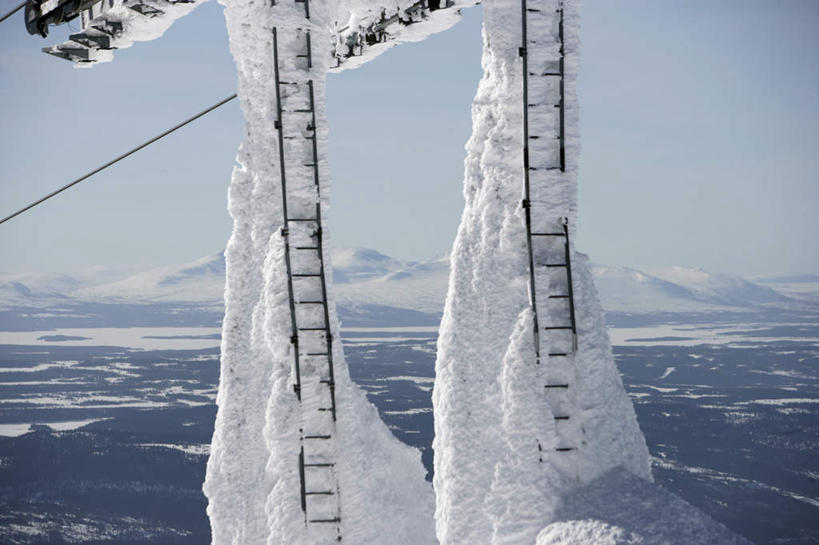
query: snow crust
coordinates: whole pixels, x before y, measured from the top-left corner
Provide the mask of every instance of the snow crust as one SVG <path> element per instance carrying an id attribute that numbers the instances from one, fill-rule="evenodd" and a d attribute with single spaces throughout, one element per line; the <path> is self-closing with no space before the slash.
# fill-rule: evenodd
<path id="1" fill-rule="evenodd" d="M 460 9 L 480 4 L 480 0 L 441 0 L 441 9 L 424 13 L 412 9 L 419 1 L 412 0 L 347 0 L 339 3 L 339 8 L 336 16 L 334 52 L 336 66 L 330 68 L 334 71 L 357 68 L 398 44 L 421 41 L 433 34 L 449 29 L 460 21 Z M 374 27 L 378 29 L 378 42 L 369 44 L 364 37 L 372 32 Z M 381 22 L 395 20 L 399 20 L 387 26 Z"/>
<path id="2" fill-rule="evenodd" d="M 584 486 L 576 489 L 564 497 L 555 515 L 555 520 L 538 534 L 536 545 L 706 545 L 750 545 L 749 541 L 731 531 L 681 499 L 666 491 L 659 486 L 634 476 L 621 468 L 615 468 Z"/>

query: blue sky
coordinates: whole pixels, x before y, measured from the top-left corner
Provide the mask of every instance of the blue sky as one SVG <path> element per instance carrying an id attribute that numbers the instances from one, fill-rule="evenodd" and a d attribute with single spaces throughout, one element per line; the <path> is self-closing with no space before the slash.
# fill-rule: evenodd
<path id="1" fill-rule="evenodd" d="M 582 143 L 578 247 L 598 262 L 646 268 L 680 264 L 745 275 L 819 271 L 819 122 L 819 32 L 819 4 L 811 0 L 761 1 L 648 0 L 616 2 L 586 0 L 583 7 L 583 54 L 580 85 Z M 457 27 L 420 43 L 398 46 L 361 69 L 330 76 L 328 98 L 334 202 L 330 217 L 334 244 L 372 247 L 402 259 L 423 259 L 449 250 L 462 209 L 463 146 L 470 134 L 470 106 L 480 74 L 480 9 L 472 8 Z M 41 47 L 61 41 L 69 29 L 55 29 L 47 40 L 26 35 L 19 15 L 0 25 L 0 216 L 61 185 L 234 91 L 235 75 L 220 6 L 211 1 L 179 21 L 160 39 L 117 52 L 115 62 L 83 71 L 39 52 Z M 0 227 L 0 270 L 78 271 L 93 266 L 146 266 L 179 263 L 221 250 L 230 233 L 225 194 L 243 124 L 237 104 L 230 104 L 31 212 Z"/>

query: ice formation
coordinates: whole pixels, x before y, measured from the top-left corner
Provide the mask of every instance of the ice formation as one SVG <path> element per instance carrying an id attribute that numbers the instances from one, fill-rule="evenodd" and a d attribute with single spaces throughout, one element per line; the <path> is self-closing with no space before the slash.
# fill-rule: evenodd
<path id="1" fill-rule="evenodd" d="M 297 273 L 322 267 L 328 279 L 331 275 L 328 253 L 319 265 L 292 252 L 297 245 L 328 244 L 327 229 L 320 221 L 286 225 L 278 129 L 280 125 L 286 172 L 288 218 L 315 217 L 315 202 L 326 208 L 328 191 L 324 97 L 326 72 L 343 59 L 332 54 L 340 42 L 332 43 L 334 20 L 364 21 L 352 3 L 342 8 L 330 2 L 302 2 L 253 3 L 242 0 L 224 0 L 231 49 L 237 64 L 241 104 L 246 120 L 246 137 L 240 149 L 229 192 L 229 209 L 235 225 L 226 250 L 227 286 L 217 418 L 204 489 L 209 501 L 208 510 L 215 544 L 268 544 L 308 545 L 335 542 L 337 538 L 359 545 L 422 545 L 435 543 L 433 518 L 434 500 L 418 451 L 399 442 L 385 426 L 361 389 L 351 382 L 340 345 L 316 338 L 324 332 L 298 330 L 302 345 L 330 347 L 335 377 L 328 377 L 323 356 L 301 350 L 301 378 L 295 376 L 293 334 L 287 269 Z M 326 323 L 334 339 L 340 338 L 331 285 L 327 285 L 327 317 L 321 317 L 321 307 L 297 309 L 299 325 Z M 390 8 L 405 20 L 383 40 L 417 39 L 405 9 L 413 2 L 397 2 Z M 303 303 L 321 296 L 321 291 L 310 294 L 294 280 L 294 290 Z M 372 56 L 384 48 L 375 45 L 348 54 Z M 310 111 L 306 91 L 314 93 L 315 121 L 309 121 Z M 281 120 L 276 106 L 279 92 L 283 106 Z M 329 406 L 337 407 L 335 422 L 329 418 Z M 432 22 L 429 32 L 449 26 Z M 274 63 L 274 29 L 279 62 Z M 292 249 L 288 255 L 284 226 Z M 315 156 L 309 148 L 315 133 Z M 298 383 L 301 399 L 293 391 Z"/>
<path id="2" fill-rule="evenodd" d="M 540 335 L 541 362 L 537 364 L 528 289 L 528 258 L 522 199 L 522 73 L 519 52 L 522 43 L 520 2 L 509 0 L 496 0 L 483 4 L 484 26 L 483 78 L 473 105 L 473 135 L 467 146 L 464 194 L 466 203 L 452 255 L 450 285 L 439 338 L 434 392 L 436 524 L 441 545 L 485 543 L 534 543 L 540 530 L 553 520 L 562 494 L 619 465 L 641 478 L 650 479 L 649 454 L 613 361 L 603 318 L 585 257 L 572 251 L 578 346 L 573 358 L 542 357 L 555 351 L 548 335 Z M 565 169 L 532 171 L 532 218 L 544 230 L 555 230 L 555 218 L 567 217 L 571 235 L 576 224 L 576 180 L 579 143 L 575 86 L 578 62 L 578 2 L 569 0 L 564 3 L 565 83 Z M 553 0 L 528 0 L 528 9 L 539 10 L 529 23 L 529 43 L 538 42 L 545 58 L 531 62 L 536 67 L 559 59 L 554 34 L 559 4 Z M 533 118 L 539 135 L 558 135 L 557 116 Z M 537 103 L 540 90 L 530 81 L 530 103 Z M 533 153 L 532 166 L 544 166 Z M 551 384 L 567 384 L 566 388 L 545 388 Z"/>
<path id="3" fill-rule="evenodd" d="M 541 290 L 573 288 L 578 339 L 569 358 L 553 334 L 536 335 L 529 286 L 530 256 L 525 218 L 529 209 L 534 230 L 547 231 L 569 226 L 565 240 L 572 240 L 576 223 L 576 181 L 579 146 L 575 85 L 578 62 L 578 0 L 528 0 L 530 58 L 534 77 L 527 88 L 534 103 L 557 89 L 539 78 L 563 56 L 564 115 L 536 106 L 529 112 L 530 129 L 542 138 L 530 144 L 531 197 L 523 208 L 523 105 L 521 8 L 517 0 L 491 0 L 484 3 L 484 76 L 473 105 L 473 135 L 467 146 L 463 217 L 451 258 L 450 285 L 439 339 L 435 391 L 435 492 L 425 481 L 419 453 L 395 440 L 349 375 L 341 348 L 332 286 L 323 282 L 331 276 L 326 229 L 314 205 L 328 206 L 327 134 L 324 101 L 326 72 L 360 65 L 397 42 L 417 40 L 453 25 L 463 4 L 402 0 L 318 2 L 223 0 L 247 128 L 230 187 L 229 206 L 235 227 L 226 251 L 227 287 L 217 419 L 205 485 L 214 544 L 267 544 L 310 545 L 342 541 L 359 545 L 536 545 L 638 542 L 640 535 L 613 512 L 589 511 L 590 520 L 576 520 L 566 510 L 573 497 L 595 491 L 604 499 L 616 491 L 611 475 L 620 475 L 623 488 L 653 490 L 647 448 L 613 361 L 603 317 L 585 257 L 569 247 L 574 280 L 563 286 L 544 264 L 534 275 Z M 541 161 L 554 161 L 555 134 L 566 147 L 560 169 L 545 170 Z M 326 297 L 326 313 L 292 306 L 318 303 Z M 317 250 L 320 259 L 309 263 L 294 250 Z M 541 326 L 560 313 L 544 304 Z M 321 287 L 306 288 L 306 277 L 321 277 Z M 323 275 L 292 273 L 319 268 Z M 327 350 L 312 355 L 305 345 Z M 327 359 L 335 373 L 327 376 Z"/>

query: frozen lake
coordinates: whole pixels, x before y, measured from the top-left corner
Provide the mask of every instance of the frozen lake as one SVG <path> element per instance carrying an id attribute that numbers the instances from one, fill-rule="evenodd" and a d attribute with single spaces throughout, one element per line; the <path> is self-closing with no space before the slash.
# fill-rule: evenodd
<path id="1" fill-rule="evenodd" d="M 218 328 L 76 328 L 0 334 L 0 542 L 48 543 L 204 543 L 210 538 L 201 486 L 213 423 L 218 372 Z M 651 450 L 657 482 L 759 544 L 784 543 L 803 545 L 819 541 L 819 380 L 819 344 L 815 325 L 808 323 L 748 324 L 703 323 L 612 329 L 616 359 Z M 433 419 L 431 406 L 437 327 L 345 328 L 343 338 L 352 376 L 362 386 L 396 437 L 422 450 L 424 463 L 431 472 Z"/>

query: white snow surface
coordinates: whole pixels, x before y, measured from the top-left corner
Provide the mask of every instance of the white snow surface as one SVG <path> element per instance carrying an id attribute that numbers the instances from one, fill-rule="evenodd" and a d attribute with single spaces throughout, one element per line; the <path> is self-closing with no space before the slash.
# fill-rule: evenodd
<path id="1" fill-rule="evenodd" d="M 522 77 L 518 49 L 521 44 L 520 2 L 509 0 L 495 0 L 484 4 L 484 75 L 473 104 L 473 135 L 467 146 L 464 195 L 466 204 L 452 254 L 450 283 L 439 338 L 433 401 L 435 421 L 434 451 L 437 535 L 442 545 L 481 544 L 534 544 L 541 529 L 554 521 L 562 496 L 617 466 L 649 482 L 649 454 L 612 357 L 605 325 L 585 256 L 573 252 L 574 291 L 579 345 L 572 369 L 560 369 L 550 358 L 536 364 L 528 290 L 528 262 L 522 205 Z M 566 173 L 547 172 L 532 176 L 533 217 L 542 219 L 567 216 L 572 234 L 576 225 L 576 184 L 579 141 L 575 86 L 578 62 L 578 1 L 565 2 Z M 529 25 L 529 39 L 549 43 L 554 24 Z M 533 134 L 551 134 L 556 126 L 530 116 Z M 529 0 L 528 7 L 554 14 L 556 2 Z M 544 385 L 570 381 L 571 388 L 547 394 Z M 571 420 L 556 422 L 553 417 L 568 414 Z M 578 448 L 569 452 L 555 452 L 559 446 Z M 541 354 L 550 352 L 541 342 Z"/>
<path id="2" fill-rule="evenodd" d="M 634 476 L 621 468 L 615 468 L 586 485 L 575 490 L 565 496 L 555 515 L 555 520 L 539 533 L 536 545 L 751 545 L 749 541 L 735 534 L 681 499 L 664 490 L 659 486 Z"/>

